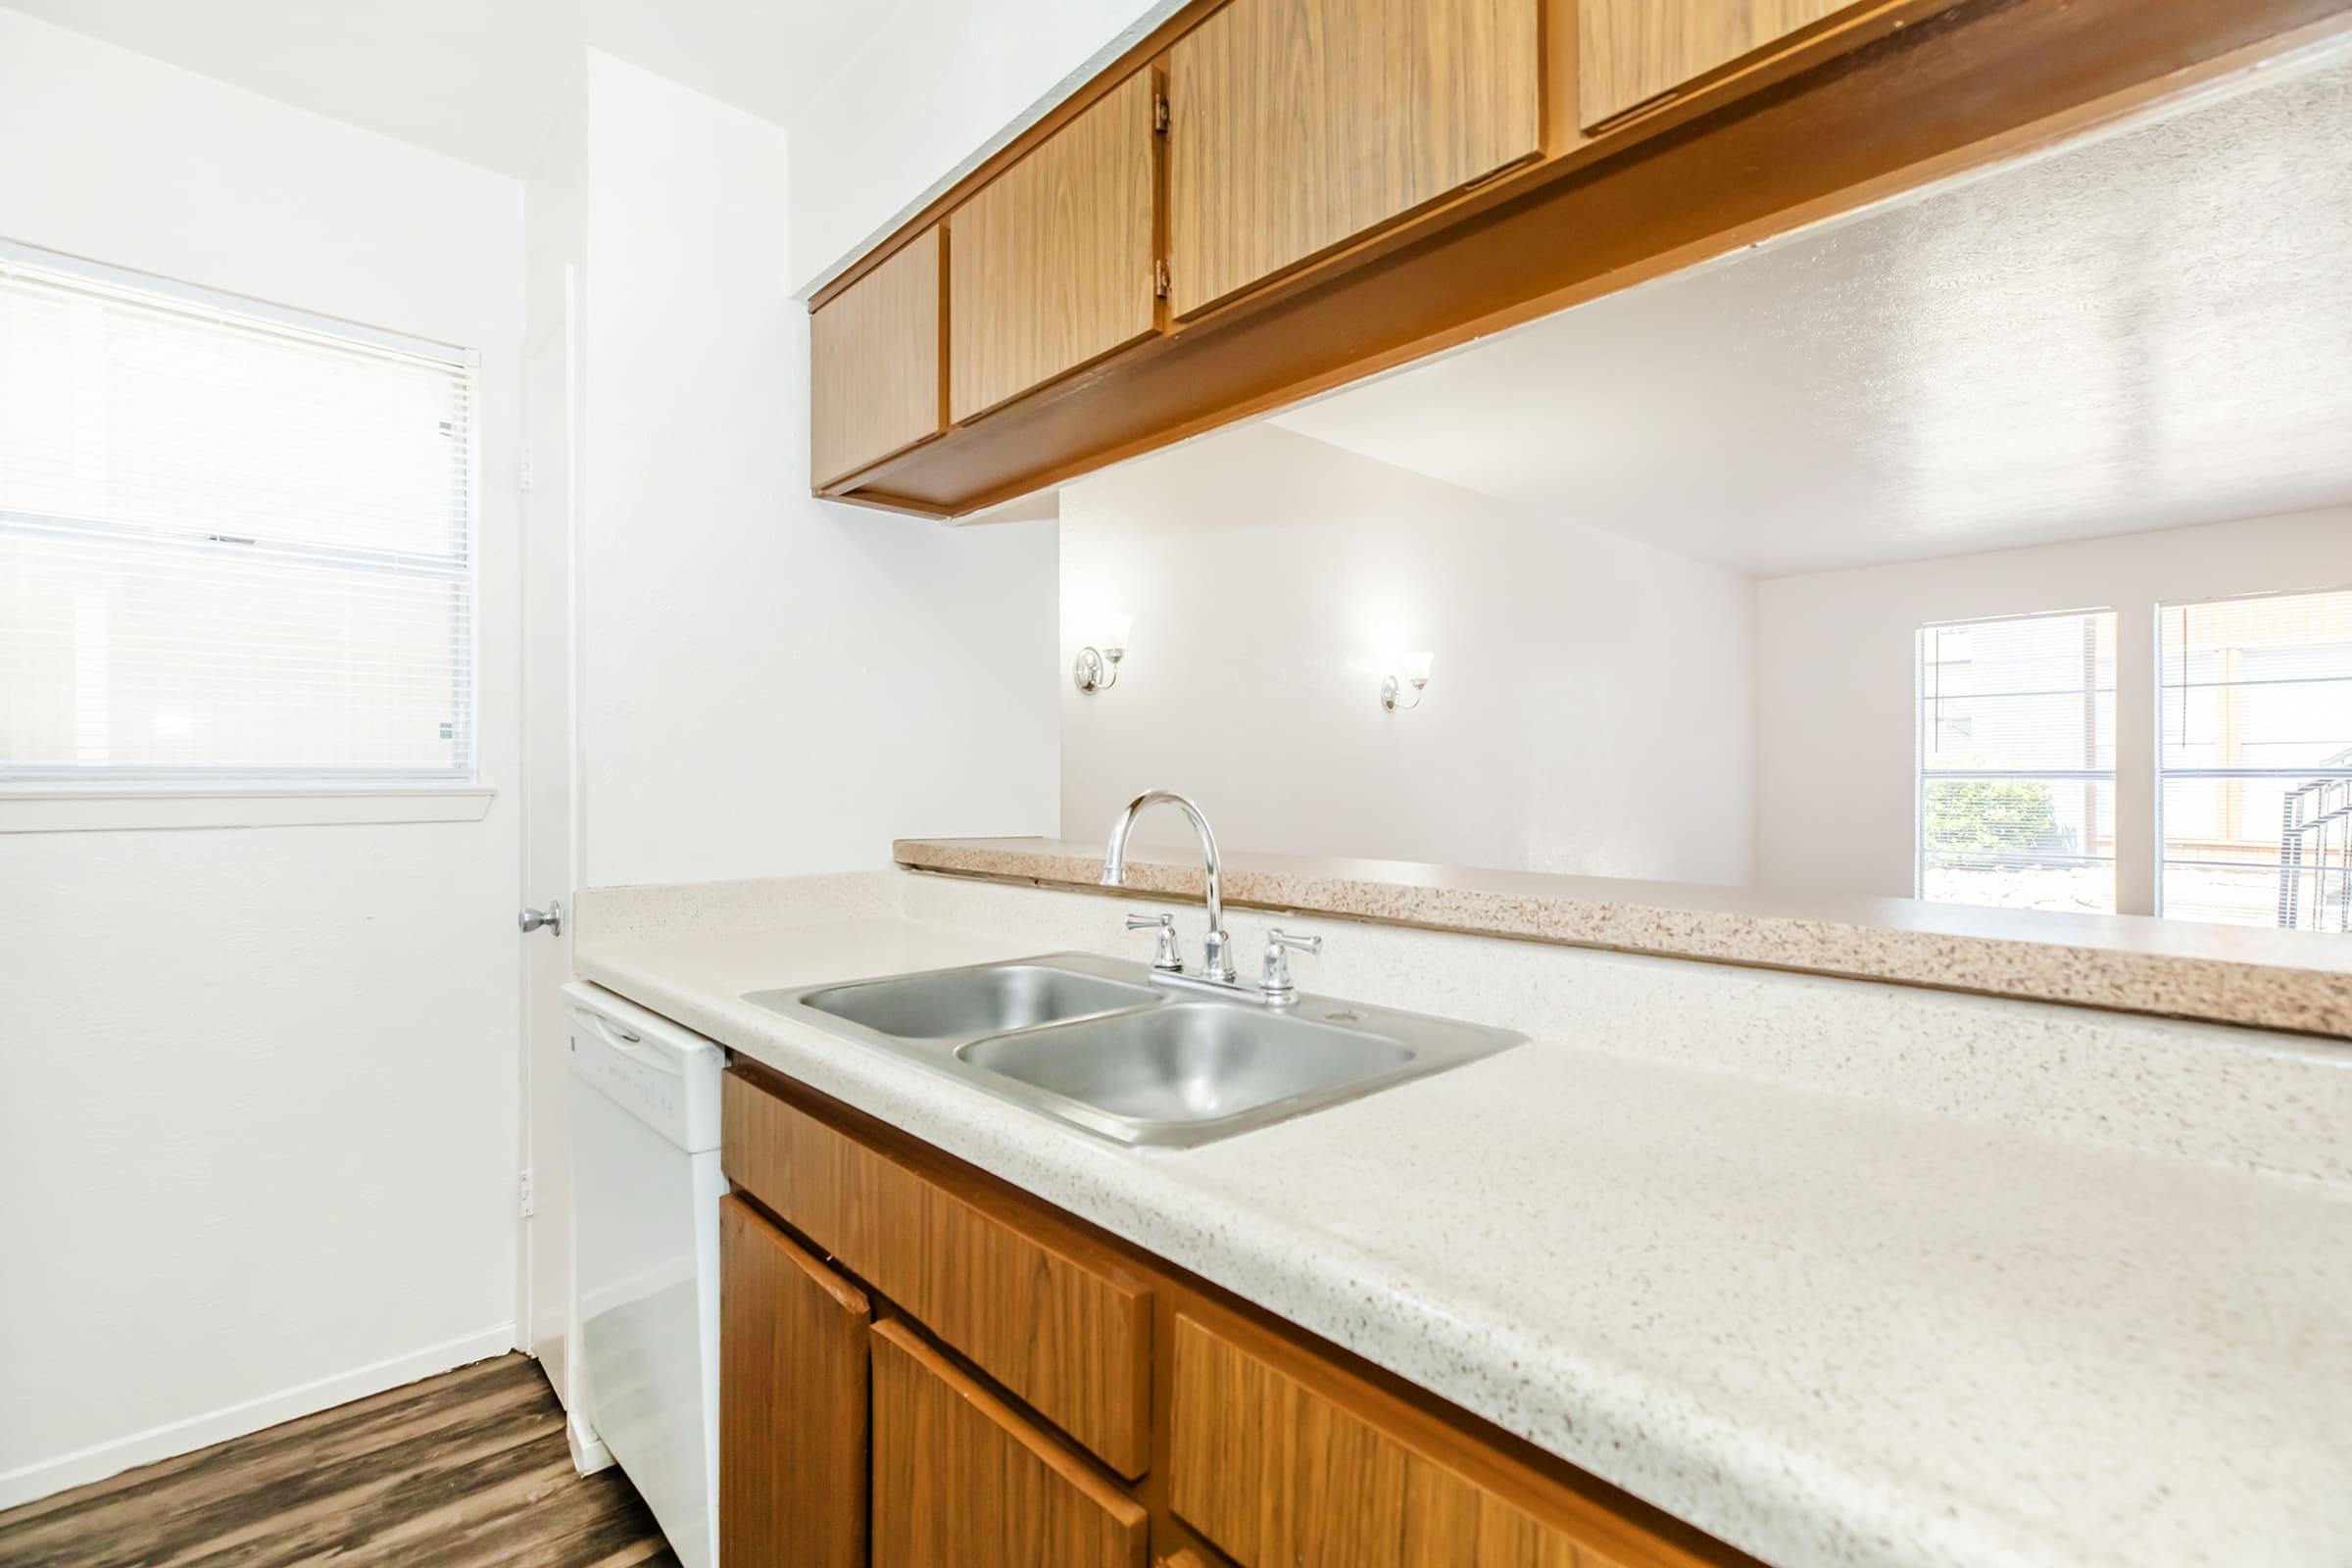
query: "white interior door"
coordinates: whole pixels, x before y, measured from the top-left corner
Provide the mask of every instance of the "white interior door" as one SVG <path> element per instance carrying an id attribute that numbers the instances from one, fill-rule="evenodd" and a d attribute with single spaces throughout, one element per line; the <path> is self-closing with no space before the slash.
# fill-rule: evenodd
<path id="1" fill-rule="evenodd" d="M 577 867 L 576 584 L 577 269 L 565 266 L 563 310 L 527 347 L 524 373 L 526 459 L 522 552 L 523 720 L 523 901 L 540 909 L 561 899 L 567 914 L 574 900 Z M 524 1139 L 532 1188 L 532 1210 L 525 1222 L 519 1313 L 525 1347 L 538 1356 L 561 1399 L 572 1405 L 569 1312 L 572 1259 L 565 1033 L 558 989 L 570 978 L 568 920 L 560 937 L 541 932 L 523 936 Z"/>

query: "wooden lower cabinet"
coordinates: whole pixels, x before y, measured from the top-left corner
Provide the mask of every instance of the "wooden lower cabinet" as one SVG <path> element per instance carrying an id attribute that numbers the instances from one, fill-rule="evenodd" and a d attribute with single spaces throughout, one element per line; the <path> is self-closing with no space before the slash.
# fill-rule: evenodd
<path id="1" fill-rule="evenodd" d="M 721 1091 L 723 1158 L 728 1175 L 851 1272 L 1123 1476 L 1137 1477 L 1149 1463 L 1151 1291 L 1135 1272 L 1098 1247 L 1086 1246 L 979 1193 L 960 1193 L 732 1074 Z"/>
<path id="2" fill-rule="evenodd" d="M 1145 1568 L 1148 1511 L 962 1373 L 902 1324 L 887 1321 L 872 1326 L 872 1566 L 884 1568 Z"/>
<path id="3" fill-rule="evenodd" d="M 867 1561 L 868 1299 L 734 1196 L 720 1200 L 721 1281 L 719 1483 L 719 1558 L 731 1568 L 863 1568 Z"/>
<path id="4" fill-rule="evenodd" d="M 737 1191 L 722 1206 L 721 1555 L 728 1568 L 1756 1568 L 1749 1558 L 1197 1278 L 797 1083 L 740 1063 L 728 1075 L 721 1160 Z M 1071 1397 L 1077 1390 L 1119 1391 L 1112 1405 L 1136 1421 L 1135 1448 L 1112 1463 L 1100 1437 L 1101 1399 Z"/>
<path id="5" fill-rule="evenodd" d="M 1175 1328 L 1174 1439 L 1169 1467 L 1171 1508 L 1246 1568 L 1576 1568 L 1591 1563 L 1568 1533 L 1544 1522 L 1234 1340 L 1186 1315 Z"/>

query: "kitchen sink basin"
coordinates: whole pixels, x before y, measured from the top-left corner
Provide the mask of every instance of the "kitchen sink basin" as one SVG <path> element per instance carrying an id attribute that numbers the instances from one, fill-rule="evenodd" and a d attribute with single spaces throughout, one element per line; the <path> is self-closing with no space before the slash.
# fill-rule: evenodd
<path id="1" fill-rule="evenodd" d="M 745 1000 L 833 1034 L 880 1047 L 1005 1100 L 1124 1144 L 1195 1146 L 1325 1107 L 1501 1052 L 1526 1038 L 1507 1031 L 1305 994 L 1287 1006 L 1269 1006 L 1252 991 L 1158 974 L 1146 965 L 1084 954 L 1059 954 L 1021 960 L 812 987 L 750 993 Z"/>
<path id="2" fill-rule="evenodd" d="M 1141 1123 L 1186 1124 L 1219 1120 L 1294 1098 L 1384 1078 L 1413 1060 L 1414 1052 L 1397 1041 L 1292 1016 L 1214 1003 L 1181 1003 L 1147 1011 L 1118 1014 L 975 1041 L 958 1050 L 965 1062 L 1118 1117 Z"/>
<path id="3" fill-rule="evenodd" d="M 801 1005 L 904 1040 L 956 1040 L 1155 1004 L 1162 998 L 1149 987 L 1033 962 L 946 970 L 824 988 L 799 996 Z"/>

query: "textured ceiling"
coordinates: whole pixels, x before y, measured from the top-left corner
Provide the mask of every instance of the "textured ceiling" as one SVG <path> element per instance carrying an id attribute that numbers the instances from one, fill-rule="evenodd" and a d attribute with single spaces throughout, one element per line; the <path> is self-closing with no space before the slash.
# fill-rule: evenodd
<path id="1" fill-rule="evenodd" d="M 888 14 L 880 0 L 0 0 L 15 10 L 279 100 L 514 176 L 530 173 L 578 73 L 582 48 L 593 46 L 781 124 Z"/>
<path id="2" fill-rule="evenodd" d="M 2139 530 L 2352 501 L 2352 65 L 2341 56 L 2242 91 L 1596 302 L 1276 417 L 1278 424 L 1467 488 L 1763 576 Z"/>

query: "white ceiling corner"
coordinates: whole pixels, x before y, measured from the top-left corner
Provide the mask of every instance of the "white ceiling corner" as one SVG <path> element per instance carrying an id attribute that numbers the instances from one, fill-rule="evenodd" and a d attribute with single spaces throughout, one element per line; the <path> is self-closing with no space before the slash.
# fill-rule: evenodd
<path id="1" fill-rule="evenodd" d="M 531 173 L 578 74 L 583 50 L 593 46 L 780 125 L 821 86 L 836 67 L 886 16 L 888 7 L 859 0 L 401 0 L 400 5 L 313 0 L 0 0 L 20 12 L 289 104 L 517 178 Z"/>

